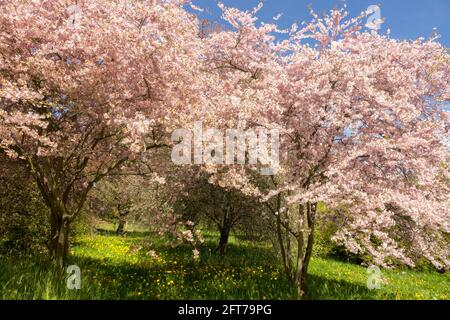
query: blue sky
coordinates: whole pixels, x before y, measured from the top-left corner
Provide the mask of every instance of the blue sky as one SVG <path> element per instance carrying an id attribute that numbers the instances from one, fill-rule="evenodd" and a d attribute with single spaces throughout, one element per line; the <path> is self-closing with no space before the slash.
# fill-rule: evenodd
<path id="1" fill-rule="evenodd" d="M 441 36 L 438 41 L 450 48 L 450 0 L 347 0 L 346 3 L 351 16 L 356 16 L 362 11 L 366 10 L 370 5 L 379 5 L 381 9 L 381 17 L 385 19 L 385 22 L 380 30 L 382 34 L 389 28 L 391 31 L 391 37 L 398 39 L 415 39 L 419 37 L 423 37 L 428 38 L 432 33 L 434 27 Z M 263 9 L 257 14 L 261 21 L 268 22 L 273 22 L 272 18 L 279 13 L 283 13 L 283 16 L 278 20 L 278 24 L 282 27 L 288 27 L 294 22 L 310 21 L 310 16 L 308 10 L 308 5 L 312 5 L 312 8 L 318 13 L 327 11 L 335 7 L 342 7 L 343 0 L 265 0 Z M 217 1 L 213 0 L 194 0 L 193 3 L 207 10 L 200 16 L 216 21 L 220 20 L 220 11 L 217 6 Z M 258 4 L 259 0 L 221 0 L 226 6 L 235 7 L 246 10 L 254 7 Z"/>

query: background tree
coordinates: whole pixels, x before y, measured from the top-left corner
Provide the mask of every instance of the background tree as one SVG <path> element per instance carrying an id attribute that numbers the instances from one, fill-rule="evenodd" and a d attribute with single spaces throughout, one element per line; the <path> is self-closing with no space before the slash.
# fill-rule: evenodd
<path id="1" fill-rule="evenodd" d="M 94 187 L 88 199 L 91 213 L 105 220 L 113 220 L 117 226 L 116 233 L 123 236 L 126 232 L 126 226 L 129 221 L 147 224 L 151 221 L 151 216 L 156 214 L 155 209 L 160 207 L 158 200 L 161 196 L 159 190 L 165 182 L 164 178 L 158 177 L 156 173 L 138 174 L 140 170 L 134 169 L 131 171 L 122 171 L 119 175 L 107 177 Z"/>
<path id="2" fill-rule="evenodd" d="M 203 222 L 218 229 L 220 235 L 217 250 L 221 256 L 225 255 L 227 244 L 231 230 L 241 230 L 245 233 L 249 229 L 255 229 L 255 225 L 258 224 L 257 218 L 261 205 L 255 199 L 243 195 L 239 190 L 233 189 L 226 189 L 214 184 L 208 183 L 208 174 L 204 174 L 200 173 L 196 178 L 192 178 L 186 185 L 182 192 L 182 196 L 177 201 L 175 209 L 183 214 L 184 220 L 191 221 L 199 223 Z M 249 227 L 253 225 L 253 228 Z"/>

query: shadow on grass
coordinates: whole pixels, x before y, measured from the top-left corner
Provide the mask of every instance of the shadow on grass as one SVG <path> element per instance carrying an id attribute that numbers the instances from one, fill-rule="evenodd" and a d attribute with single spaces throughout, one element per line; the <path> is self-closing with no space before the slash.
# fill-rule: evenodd
<path id="1" fill-rule="evenodd" d="M 202 252 L 203 256 L 200 261 L 194 261 L 188 251 L 175 248 L 167 249 L 166 254 L 176 254 L 178 258 L 171 256 L 171 260 L 161 264 L 145 262 L 141 265 L 132 265 L 125 262 L 113 263 L 107 260 L 88 257 L 72 257 L 70 261 L 82 269 L 85 292 L 81 292 L 80 298 L 85 299 L 136 299 L 288 299 L 295 299 L 295 294 L 283 277 L 273 279 L 271 275 L 272 270 L 265 267 L 258 270 L 256 265 L 250 263 L 238 265 L 233 259 L 206 256 L 206 252 Z"/>
<path id="2" fill-rule="evenodd" d="M 138 238 L 149 237 L 156 234 L 156 232 L 148 231 L 128 231 L 122 236 L 125 237 L 134 238 Z M 98 235 L 109 236 L 118 236 L 115 230 L 109 230 L 100 228 L 96 228 L 96 232 Z"/>
<path id="3" fill-rule="evenodd" d="M 354 283 L 344 280 L 335 280 L 320 276 L 308 274 L 305 299 L 310 300 L 370 300 L 377 299 L 377 290 L 370 290 L 364 285 Z"/>

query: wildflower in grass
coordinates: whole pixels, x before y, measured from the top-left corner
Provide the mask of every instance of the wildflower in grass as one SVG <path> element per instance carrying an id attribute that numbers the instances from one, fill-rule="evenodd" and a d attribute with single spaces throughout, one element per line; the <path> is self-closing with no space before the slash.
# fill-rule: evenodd
<path id="1" fill-rule="evenodd" d="M 159 257 L 155 251 L 153 250 L 151 250 L 147 252 L 147 255 L 151 257 L 153 259 L 158 259 Z"/>
<path id="2" fill-rule="evenodd" d="M 195 260 L 198 260 L 200 256 L 200 254 L 198 250 L 196 249 L 195 249 L 191 252 L 193 252 L 193 256 Z"/>

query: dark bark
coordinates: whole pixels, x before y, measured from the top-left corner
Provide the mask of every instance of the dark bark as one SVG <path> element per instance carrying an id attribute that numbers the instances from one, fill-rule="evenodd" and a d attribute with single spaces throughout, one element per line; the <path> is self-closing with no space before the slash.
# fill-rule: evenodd
<path id="1" fill-rule="evenodd" d="M 305 288 L 308 269 L 309 264 L 312 253 L 312 251 L 314 240 L 315 212 L 316 214 L 316 205 L 308 203 L 307 206 L 307 220 L 309 232 L 307 239 L 307 245 L 301 274 L 300 285 L 303 290 Z"/>
<path id="2" fill-rule="evenodd" d="M 118 205 L 119 219 L 119 223 L 118 227 L 116 231 L 116 234 L 122 236 L 126 233 L 125 228 L 127 220 L 126 219 L 129 213 L 129 211 L 126 206 L 123 206 L 119 204 Z"/>
<path id="3" fill-rule="evenodd" d="M 125 234 L 125 228 L 126 220 L 121 218 L 120 216 L 119 218 L 119 222 L 118 227 L 116 231 L 116 234 L 122 236 Z"/>
<path id="4" fill-rule="evenodd" d="M 57 267 L 63 269 L 66 263 L 67 255 L 68 255 L 69 239 L 70 221 L 67 219 L 63 219 L 60 215 L 56 215 L 52 212 L 51 219 L 51 232 L 49 242 L 49 253 L 52 260 L 56 263 Z"/>
<path id="5" fill-rule="evenodd" d="M 230 229 L 229 227 L 221 227 L 220 230 L 220 238 L 217 250 L 221 256 L 224 256 L 226 252 L 226 247 L 227 247 Z"/>

